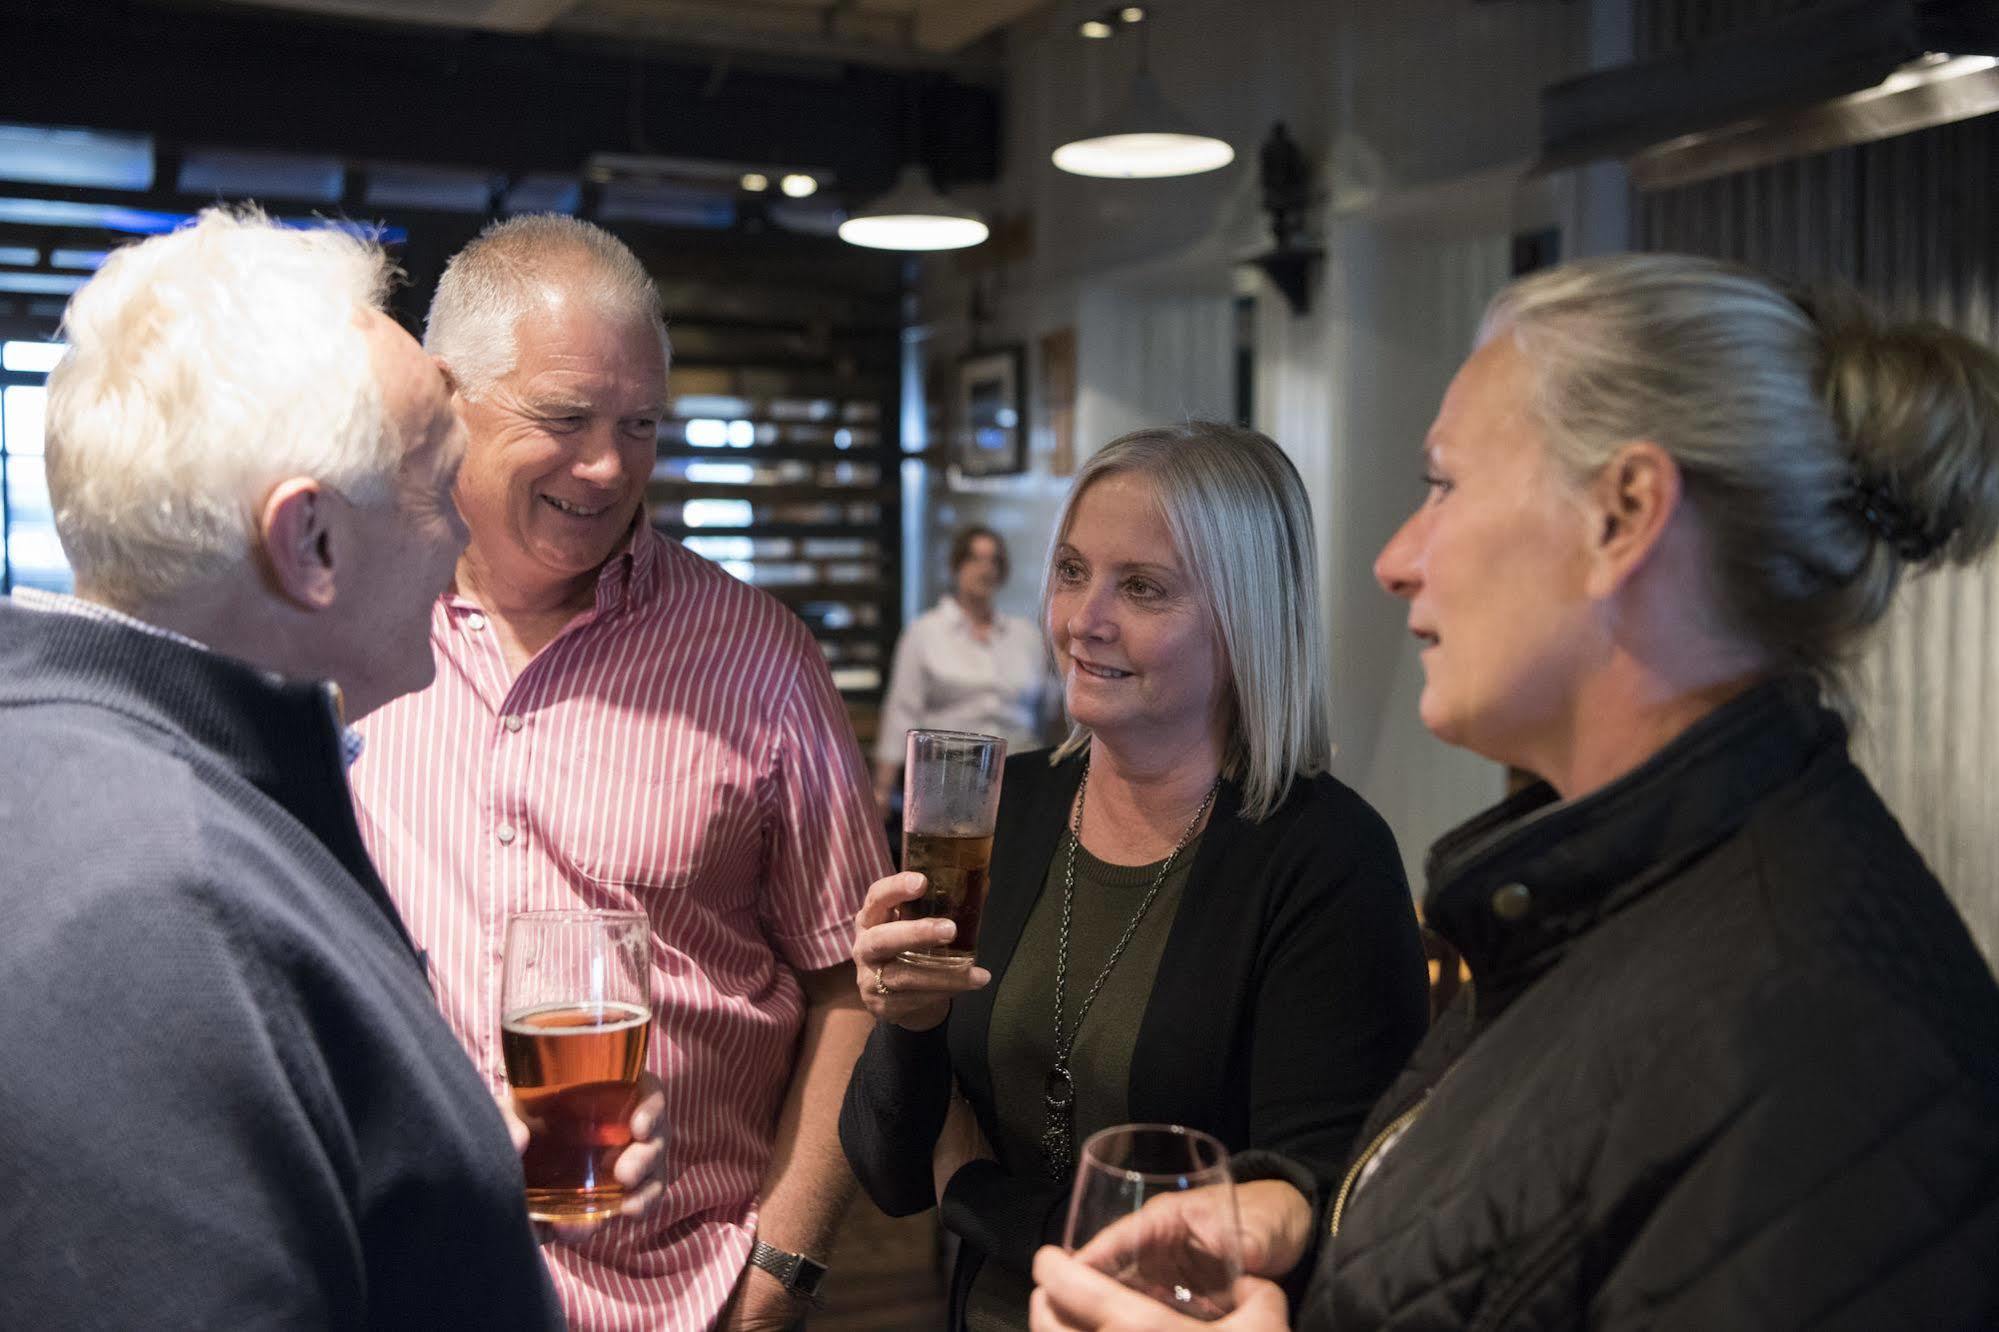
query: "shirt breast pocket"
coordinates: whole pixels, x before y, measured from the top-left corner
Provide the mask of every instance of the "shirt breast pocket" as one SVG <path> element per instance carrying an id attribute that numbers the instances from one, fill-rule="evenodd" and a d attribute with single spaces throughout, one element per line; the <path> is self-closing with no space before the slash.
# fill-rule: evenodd
<path id="1" fill-rule="evenodd" d="M 691 887 L 702 877 L 706 847 L 702 835 L 704 793 L 698 775 L 637 760 L 629 753 L 578 744 L 558 756 L 549 773 L 552 785 L 538 802 L 550 853 L 586 878 L 606 887 L 672 891 Z"/>

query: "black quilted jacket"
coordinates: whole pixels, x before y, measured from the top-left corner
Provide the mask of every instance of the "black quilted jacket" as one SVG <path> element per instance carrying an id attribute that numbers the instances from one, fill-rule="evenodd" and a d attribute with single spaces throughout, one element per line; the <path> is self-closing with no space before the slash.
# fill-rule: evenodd
<path id="1" fill-rule="evenodd" d="M 1326 1219 L 1331 1236 L 1299 1319 L 1302 1329 L 1374 1332 L 1378 1329 L 1853 1329 L 1999 1329 L 1999 987 L 1939 886 L 1847 754 L 1845 728 L 1801 681 L 1762 685 L 1710 716 L 1629 777 L 1571 805 L 1554 804 L 1547 788 L 1523 793 L 1443 839 L 1431 853 L 1428 919 L 1467 954 L 1476 978 L 1471 995 L 1440 1020 L 1362 1132 L 1362 1152 Z"/>

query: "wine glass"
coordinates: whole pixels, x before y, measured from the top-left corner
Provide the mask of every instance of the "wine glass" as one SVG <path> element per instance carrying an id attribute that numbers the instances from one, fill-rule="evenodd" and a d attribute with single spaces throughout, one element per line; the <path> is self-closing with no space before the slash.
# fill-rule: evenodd
<path id="1" fill-rule="evenodd" d="M 1206 1322 L 1220 1318 L 1234 1309 L 1232 1286 L 1241 1269 L 1237 1211 L 1227 1150 L 1208 1133 L 1175 1125 L 1138 1124 L 1109 1127 L 1090 1136 L 1083 1145 L 1073 1188 L 1064 1246 L 1093 1266 L 1187 1316 Z"/>

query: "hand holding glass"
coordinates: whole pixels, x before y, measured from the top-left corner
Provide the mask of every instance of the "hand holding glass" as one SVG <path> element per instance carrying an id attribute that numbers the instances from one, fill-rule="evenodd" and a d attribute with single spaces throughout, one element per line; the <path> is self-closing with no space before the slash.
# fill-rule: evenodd
<path id="1" fill-rule="evenodd" d="M 1226 1148 L 1209 1134 L 1173 1125 L 1122 1125 L 1094 1133 L 1083 1145 L 1072 1192 L 1064 1246 L 1090 1265 L 1184 1315 L 1206 1322 L 1221 1318 L 1234 1309 L 1232 1286 L 1242 1270 L 1236 1203 Z"/>
<path id="2" fill-rule="evenodd" d="M 530 1217 L 541 1221 L 572 1222 L 602 1219 L 618 1212 L 626 1192 L 613 1173 L 618 1158 L 631 1141 L 630 1120 L 637 1103 L 650 1026 L 648 918 L 637 912 L 571 910 L 521 913 L 508 918 L 502 1003 L 502 1051 L 515 1108 L 531 1135 L 522 1159 Z"/>
<path id="3" fill-rule="evenodd" d="M 903 871 L 923 873 L 928 883 L 924 895 L 897 908 L 894 919 L 909 920 L 948 916 L 957 930 L 950 944 L 898 953 L 899 960 L 919 966 L 963 967 L 972 964 L 987 887 L 990 857 L 1006 749 L 1003 739 L 979 734 L 911 729 L 906 742 Z"/>

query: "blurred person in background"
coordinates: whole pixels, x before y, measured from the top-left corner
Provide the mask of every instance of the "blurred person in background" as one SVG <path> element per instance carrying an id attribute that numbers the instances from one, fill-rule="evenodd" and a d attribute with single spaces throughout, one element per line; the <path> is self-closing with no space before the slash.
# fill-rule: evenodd
<path id="1" fill-rule="evenodd" d="M 1844 678 L 1905 572 L 1979 559 L 1999 531 L 1999 356 L 1943 327 L 1882 321 L 1849 299 L 1795 297 L 1750 271 L 1699 258 L 1644 254 L 1583 261 L 1522 278 L 1499 295 L 1423 446 L 1429 496 L 1378 557 L 1378 581 L 1407 604 L 1425 675 L 1420 716 L 1439 738 L 1545 779 L 1444 836 L 1431 851 L 1426 919 L 1469 960 L 1473 980 L 1374 1111 L 1341 1186 L 1304 1232 L 1323 1250 L 1297 1325 L 1313 1331 L 1486 1329 L 1991 1329 L 1999 1311 L 1999 986 L 1945 893 L 1849 754 Z M 1191 1328 L 1077 1260 L 1048 1249 L 1036 1257 L 1038 1330 Z M 1244 1278 L 1239 1311 L 1213 1326 L 1256 1332 L 1285 1328 L 1285 1300 L 1270 1283 Z M 1284 1271 L 1298 1254 L 1265 1245 L 1266 1274 Z M 1272 1236 L 1301 1230 L 1297 1215 L 1260 1221 Z"/>
<path id="2" fill-rule="evenodd" d="M 841 1111 L 842 1140 L 865 1189 L 891 1215 L 940 1207 L 943 1224 L 963 1241 L 952 1282 L 951 1326 L 982 1331 L 1025 1327 L 1034 1249 L 1061 1236 L 1079 1146 L 1094 1130 L 1131 1121 L 1180 1123 L 1215 1135 L 1233 1152 L 1246 1215 L 1304 1218 L 1336 1180 L 1362 1119 L 1425 1030 L 1425 963 L 1398 848 L 1381 817 L 1325 769 L 1332 755 L 1312 525 L 1303 486 L 1291 462 L 1268 437 L 1232 426 L 1198 422 L 1132 433 L 1108 444 L 1083 467 L 1058 522 L 1044 584 L 1044 621 L 1075 726 L 1062 746 L 1007 761 L 975 966 L 948 972 L 896 960 L 899 951 L 947 940 L 949 920 L 893 921 L 894 907 L 922 893 L 923 876 L 900 873 L 872 885 L 853 940 L 864 1000 L 878 1019 Z"/>
<path id="3" fill-rule="evenodd" d="M 6 1239 L 0 1326 L 68 1328 L 560 1327 L 562 1321 L 528 1223 L 521 1168 L 500 1110 L 435 1008 L 422 961 L 363 848 L 345 780 L 355 741 L 344 724 L 431 680 L 426 619 L 467 538 L 451 497 L 465 442 L 441 371 L 381 309 L 391 269 L 377 246 L 333 229 L 287 230 L 257 215 L 208 210 L 191 227 L 115 251 L 68 306 L 65 355 L 48 380 L 48 481 L 77 596 L 18 591 L 0 609 L 0 1040 L 10 1071 L 0 1082 L 0 1231 Z"/>
<path id="4" fill-rule="evenodd" d="M 892 816 L 904 761 L 906 733 L 912 729 L 943 729 L 994 735 L 1007 741 L 1010 754 L 1041 747 L 1047 738 L 1055 688 L 1042 635 L 1030 621 L 999 612 L 994 601 L 1011 568 L 1002 537 L 988 527 L 974 525 L 958 530 L 949 547 L 951 588 L 934 607 L 907 625 L 896 646 L 875 748 L 874 787 L 877 806 L 884 818 Z"/>

